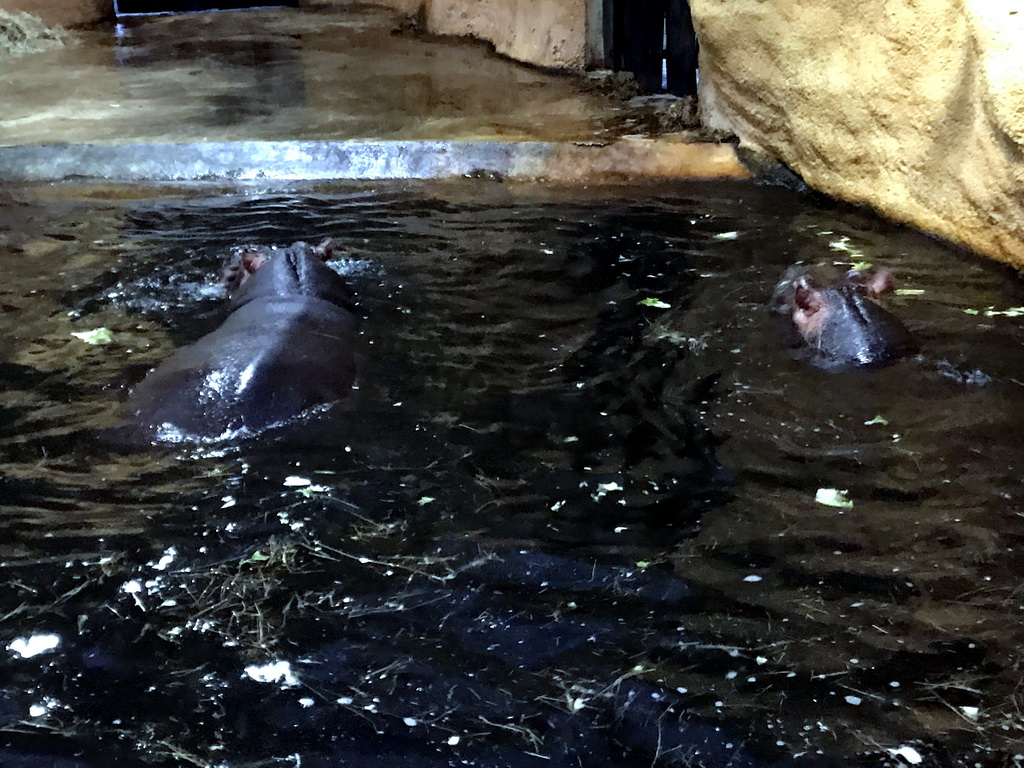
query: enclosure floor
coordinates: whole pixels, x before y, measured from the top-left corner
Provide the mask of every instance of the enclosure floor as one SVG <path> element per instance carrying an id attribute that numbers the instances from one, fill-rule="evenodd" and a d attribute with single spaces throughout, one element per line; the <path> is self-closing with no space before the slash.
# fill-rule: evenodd
<path id="1" fill-rule="evenodd" d="M 51 176 L 133 177 L 108 163 L 111 146 L 157 147 L 228 144 L 267 151 L 267 142 L 313 146 L 315 153 L 348 141 L 377 142 L 396 151 L 410 142 L 488 143 L 535 143 L 546 159 L 554 145 L 607 146 L 624 137 L 658 135 L 662 144 L 699 144 L 685 101 L 626 98 L 598 85 L 594 78 L 545 72 L 501 57 L 480 41 L 430 38 L 409 31 L 395 12 L 363 6 L 358 8 L 277 9 L 130 18 L 98 29 L 68 32 L 62 47 L 10 59 L 0 89 L 4 112 L 0 119 L 0 177 L 37 179 L 40 172 L 18 174 L 23 163 L 61 166 Z M 55 145 L 107 147 L 102 168 L 89 154 L 56 151 L 28 156 L 2 150 Z M 259 160 L 253 168 L 197 166 L 173 178 L 259 174 Z M 600 166 L 627 174 L 632 163 L 643 176 L 645 161 L 626 156 L 609 160 L 606 152 Z M 510 169 L 499 162 L 474 166 L 473 170 L 506 174 Z M 529 165 L 531 175 L 550 175 L 547 160 Z M 669 160 L 670 175 L 680 175 L 679 160 Z M 732 151 L 723 145 L 709 144 L 712 154 Z M 576 165 L 582 160 L 572 155 L 557 162 Z M 456 163 L 451 175 L 463 175 L 465 163 Z M 735 175 L 727 169 L 717 169 L 709 175 Z M 152 155 L 158 165 L 167 153 Z"/>

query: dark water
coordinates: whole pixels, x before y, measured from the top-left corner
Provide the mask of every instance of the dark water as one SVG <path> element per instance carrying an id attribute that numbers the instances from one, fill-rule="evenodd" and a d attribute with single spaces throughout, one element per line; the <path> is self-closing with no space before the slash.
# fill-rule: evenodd
<path id="1" fill-rule="evenodd" d="M 861 213 L 776 188 L 709 184 L 600 193 L 526 190 L 469 182 L 447 186 L 353 186 L 258 193 L 37 188 L 5 192 L 0 205 L 0 569 L 0 765 L 523 766 L 1015 765 L 1022 760 L 1021 483 L 1024 362 L 1020 317 L 998 313 L 1024 304 L 1024 284 L 1012 273 Z M 150 366 L 218 324 L 224 308 L 214 276 L 232 248 L 334 236 L 365 314 L 361 349 L 362 381 L 355 407 L 313 415 L 291 429 L 234 447 L 124 451 L 95 438 L 116 419 L 119 398 Z M 884 263 L 912 293 L 890 303 L 921 341 L 921 356 L 878 372 L 824 373 L 787 358 L 765 306 L 780 272 L 798 260 Z M 852 509 L 815 503 L 822 488 L 847 490 Z M 109 344 L 88 344 L 71 333 L 107 328 Z"/>

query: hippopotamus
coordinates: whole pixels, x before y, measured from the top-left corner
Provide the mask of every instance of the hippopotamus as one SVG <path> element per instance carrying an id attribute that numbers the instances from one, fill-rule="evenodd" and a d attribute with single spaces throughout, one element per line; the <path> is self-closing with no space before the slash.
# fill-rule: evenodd
<path id="1" fill-rule="evenodd" d="M 916 350 L 914 339 L 902 322 L 879 303 L 879 298 L 893 287 L 894 281 L 891 271 L 885 268 L 851 269 L 831 278 L 807 267 L 795 266 L 787 270 L 775 289 L 771 304 L 771 309 L 786 318 L 792 349 L 796 355 L 819 367 L 832 370 L 863 366 L 882 366 L 891 364 Z"/>
<path id="2" fill-rule="evenodd" d="M 230 314 L 218 328 L 158 365 L 131 392 L 124 411 L 126 423 L 159 442 L 216 441 L 252 435 L 289 421 L 313 407 L 345 400 L 352 392 L 356 379 L 355 344 L 358 322 L 352 292 L 342 277 L 324 263 L 333 253 L 333 244 L 328 239 L 316 247 L 300 241 L 286 248 L 256 248 L 242 252 L 224 272 L 224 282 L 230 295 Z"/>

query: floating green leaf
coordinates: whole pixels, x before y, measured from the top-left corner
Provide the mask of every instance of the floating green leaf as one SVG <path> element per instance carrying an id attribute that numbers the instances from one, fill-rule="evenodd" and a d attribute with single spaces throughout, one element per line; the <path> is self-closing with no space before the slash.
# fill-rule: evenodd
<path id="1" fill-rule="evenodd" d="M 922 295 L 925 293 L 925 289 L 904 288 L 899 288 L 894 290 L 894 295 L 907 296 L 913 296 Z"/>
<path id="2" fill-rule="evenodd" d="M 864 422 L 865 425 L 888 425 L 888 420 L 880 414 L 869 420 Z"/>
<path id="3" fill-rule="evenodd" d="M 101 327 L 90 331 L 72 332 L 71 335 L 88 344 L 96 345 L 109 344 L 113 339 L 113 335 L 109 329 Z"/>
<path id="4" fill-rule="evenodd" d="M 653 297 L 649 297 L 641 300 L 639 303 L 644 306 L 652 307 L 662 309 L 667 309 L 671 308 L 671 305 Z"/>
<path id="5" fill-rule="evenodd" d="M 416 502 L 420 506 L 424 506 L 431 503 L 435 501 L 435 497 L 423 496 Z"/>
<path id="6" fill-rule="evenodd" d="M 862 256 L 860 249 L 852 243 L 849 238 L 844 235 L 828 243 L 831 250 L 850 254 L 853 256 Z M 859 264 L 855 264 L 852 268 L 856 270 L 870 268 L 871 264 L 862 260 Z"/>

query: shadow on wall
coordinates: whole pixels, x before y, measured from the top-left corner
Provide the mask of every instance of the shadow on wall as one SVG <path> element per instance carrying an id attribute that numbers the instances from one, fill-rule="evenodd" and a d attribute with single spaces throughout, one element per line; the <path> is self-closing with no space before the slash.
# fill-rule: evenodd
<path id="1" fill-rule="evenodd" d="M 614 70 L 632 72 L 641 88 L 652 93 L 665 92 L 681 96 L 691 96 L 697 93 L 698 44 L 691 16 L 688 0 L 656 0 L 652 2 L 638 3 L 632 0 L 606 0 L 606 38 Z"/>

